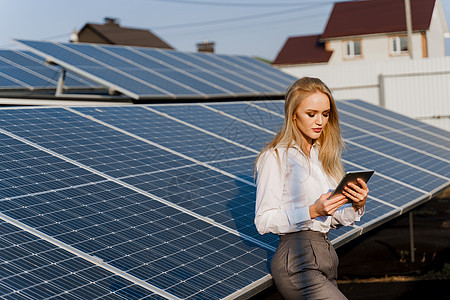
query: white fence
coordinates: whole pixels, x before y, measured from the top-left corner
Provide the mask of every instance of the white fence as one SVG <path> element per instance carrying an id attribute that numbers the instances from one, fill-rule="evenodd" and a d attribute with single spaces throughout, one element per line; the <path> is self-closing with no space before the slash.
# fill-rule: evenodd
<path id="1" fill-rule="evenodd" d="M 282 67 L 280 69 L 296 77 L 310 76 L 319 77 L 332 89 L 334 96 L 337 100 L 350 99 L 360 99 L 375 104 L 427 123 L 450 131 L 450 57 L 441 57 L 443 58 L 409 59 L 373 63 L 355 62 L 348 62 L 344 64 Z"/>

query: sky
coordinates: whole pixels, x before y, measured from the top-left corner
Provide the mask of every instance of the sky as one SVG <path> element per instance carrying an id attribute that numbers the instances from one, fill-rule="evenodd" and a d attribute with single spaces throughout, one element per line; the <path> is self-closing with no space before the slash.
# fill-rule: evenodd
<path id="1" fill-rule="evenodd" d="M 103 24 L 105 17 L 118 18 L 121 26 L 150 30 L 176 49 L 182 51 L 196 51 L 196 44 L 205 41 L 215 42 L 216 53 L 256 56 L 273 60 L 289 36 L 320 34 L 324 29 L 334 1 L 318 0 L 118 0 L 0 0 L 0 49 L 20 48 L 11 39 L 23 39 L 67 42 L 73 30 L 79 30 L 87 23 Z M 448 23 L 450 23 L 450 0 L 441 0 Z M 446 38 L 446 55 L 450 55 L 450 39 Z"/>

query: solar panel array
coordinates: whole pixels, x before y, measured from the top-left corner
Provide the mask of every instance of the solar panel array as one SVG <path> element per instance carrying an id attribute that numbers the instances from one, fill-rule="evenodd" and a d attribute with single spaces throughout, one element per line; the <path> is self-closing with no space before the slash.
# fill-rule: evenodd
<path id="1" fill-rule="evenodd" d="M 192 99 L 244 97 L 282 96 L 286 88 L 295 78 L 255 59 L 249 57 L 233 55 L 220 55 L 208 53 L 192 53 L 152 48 L 101 45 L 95 44 L 70 44 L 50 42 L 18 40 L 19 43 L 47 60 L 57 64 L 72 72 L 85 77 L 114 91 L 137 100 L 148 99 Z"/>
<path id="2" fill-rule="evenodd" d="M 61 68 L 59 67 L 46 64 L 42 58 L 31 52 L 18 50 L 0 50 L 0 90 L 9 90 L 24 89 L 32 91 L 42 89 L 55 89 L 57 85 L 61 72 Z M 95 88 L 99 86 L 90 81 L 74 74 L 67 73 L 65 83 L 65 88 Z"/>
<path id="3" fill-rule="evenodd" d="M 268 266 L 278 242 L 278 236 L 258 234 L 253 224 L 255 197 L 253 170 L 254 160 L 264 144 L 282 124 L 282 101 L 104 107 L 0 109 L 0 298 L 47 298 L 60 296 L 78 299 L 101 297 L 135 299 L 148 297 L 159 299 L 210 299 L 248 297 L 271 283 Z M 370 194 L 364 218 L 355 226 L 330 231 L 330 239 L 338 246 L 372 228 L 422 203 L 450 184 L 450 133 L 360 101 L 344 101 L 338 103 L 345 140 L 349 147 L 344 156 L 345 168 L 351 170 L 374 168 L 376 172 L 370 183 Z"/>

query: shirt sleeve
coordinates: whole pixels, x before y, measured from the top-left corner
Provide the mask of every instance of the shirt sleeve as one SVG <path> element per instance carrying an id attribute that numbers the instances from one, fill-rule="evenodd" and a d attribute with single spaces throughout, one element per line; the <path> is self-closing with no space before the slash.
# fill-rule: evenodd
<path id="1" fill-rule="evenodd" d="M 360 221 L 360 218 L 364 215 L 365 209 L 365 207 L 360 208 L 358 211 L 355 211 L 352 206 L 351 203 L 347 203 L 337 210 L 336 211 L 332 217 L 331 222 L 331 227 L 334 228 L 341 226 L 353 226 L 356 221 Z"/>
<path id="2" fill-rule="evenodd" d="M 286 179 L 286 167 L 283 168 L 282 159 L 276 155 L 275 150 L 267 150 L 259 159 L 257 165 L 257 171 L 258 175 L 257 180 L 255 223 L 257 229 L 260 234 L 270 233 L 278 234 L 282 234 L 290 232 L 297 231 L 300 223 L 307 221 L 311 221 L 309 213 L 309 207 L 302 207 L 290 210 L 282 205 L 284 187 Z"/>

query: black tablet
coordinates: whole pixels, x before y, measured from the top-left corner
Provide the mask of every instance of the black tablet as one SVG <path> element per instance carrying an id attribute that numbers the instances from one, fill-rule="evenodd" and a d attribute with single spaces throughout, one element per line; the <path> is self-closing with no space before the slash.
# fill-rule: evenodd
<path id="1" fill-rule="evenodd" d="M 370 178 L 373 174 L 375 170 L 361 170 L 359 171 L 351 171 L 347 172 L 334 191 L 330 197 L 330 198 L 336 195 L 342 194 L 342 192 L 345 186 L 349 183 L 353 183 L 357 185 L 358 185 L 357 178 L 361 178 L 363 180 L 367 183 Z"/>

